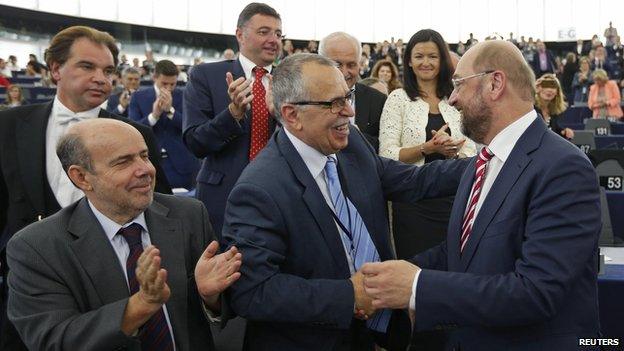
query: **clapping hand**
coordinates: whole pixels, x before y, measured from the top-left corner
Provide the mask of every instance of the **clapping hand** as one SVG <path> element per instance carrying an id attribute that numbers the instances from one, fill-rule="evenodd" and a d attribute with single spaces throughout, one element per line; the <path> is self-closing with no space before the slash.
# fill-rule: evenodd
<path id="1" fill-rule="evenodd" d="M 151 305 L 157 305 L 158 309 L 163 304 L 167 302 L 171 293 L 169 286 L 167 284 L 167 271 L 161 267 L 161 259 L 159 250 L 155 246 L 151 245 L 141 254 L 137 261 L 136 276 L 139 286 L 138 297 L 144 302 Z"/>
<path id="2" fill-rule="evenodd" d="M 251 94 L 252 87 L 251 84 L 251 80 L 247 80 L 243 77 L 234 80 L 231 72 L 226 72 L 226 82 L 228 86 L 228 95 L 231 101 L 228 107 L 229 111 L 236 120 L 239 120 L 243 118 L 248 106 L 251 102 L 253 98 L 253 94 Z"/>
<path id="3" fill-rule="evenodd" d="M 438 130 L 432 130 L 433 137 L 429 142 L 433 144 L 432 148 L 435 152 L 443 155 L 447 158 L 453 158 L 458 156 L 459 151 L 463 146 L 465 142 L 465 138 L 452 138 L 446 131 L 448 128 L 448 124 L 446 124 Z"/>
<path id="4" fill-rule="evenodd" d="M 216 255 L 219 246 L 216 241 L 212 241 L 205 250 L 196 264 L 194 275 L 198 291 L 205 303 L 215 309 L 216 307 L 219 295 L 222 292 L 240 278 L 240 274 L 239 270 L 242 262 L 242 257 L 237 248 L 233 246 L 228 250 L 220 254 Z"/>

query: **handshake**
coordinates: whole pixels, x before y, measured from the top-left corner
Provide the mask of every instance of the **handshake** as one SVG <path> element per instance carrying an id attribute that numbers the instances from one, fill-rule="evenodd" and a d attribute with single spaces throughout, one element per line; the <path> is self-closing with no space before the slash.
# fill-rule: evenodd
<path id="1" fill-rule="evenodd" d="M 355 304 L 355 318 L 366 320 L 370 318 L 379 309 L 387 308 L 394 309 L 408 309 L 412 291 L 412 287 L 416 274 L 420 271 L 419 267 L 406 261 L 400 260 L 389 260 L 391 261 L 367 263 L 362 265 L 361 269 L 351 276 L 350 280 L 353 284 Z"/>

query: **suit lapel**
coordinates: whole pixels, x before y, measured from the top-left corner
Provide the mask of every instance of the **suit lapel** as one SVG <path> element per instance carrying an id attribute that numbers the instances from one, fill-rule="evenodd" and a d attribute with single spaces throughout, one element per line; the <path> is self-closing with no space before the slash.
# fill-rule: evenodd
<path id="1" fill-rule="evenodd" d="M 466 271 L 482 237 L 494 217 L 500 208 L 503 202 L 512 189 L 515 184 L 531 161 L 531 158 L 527 155 L 538 147 L 541 141 L 542 136 L 547 129 L 541 118 L 536 118 L 535 120 L 520 137 L 499 173 L 487 195 L 475 219 L 471 233 L 461 258 L 461 270 Z"/>
<path id="2" fill-rule="evenodd" d="M 119 263 L 119 260 L 104 231 L 89 206 L 86 198 L 82 198 L 76 206 L 68 225 L 67 230 L 77 238 L 69 245 L 74 254 L 80 262 L 89 277 L 103 304 L 108 304 L 129 297 L 129 291 L 124 273 Z"/>
<path id="3" fill-rule="evenodd" d="M 186 300 L 188 284 L 187 285 L 188 278 L 186 272 L 185 248 L 184 242 L 185 238 L 180 221 L 167 217 L 169 209 L 155 200 L 145 212 L 145 217 L 150 237 L 151 243 L 159 249 L 162 260 L 162 266 L 167 272 L 167 282 L 172 292 L 171 297 L 166 304 L 168 313 L 176 339 L 179 343 L 189 338 L 185 335 L 180 335 L 187 333 L 188 328 L 187 323 L 187 302 Z"/>
<path id="4" fill-rule="evenodd" d="M 44 185 L 47 181 L 45 165 L 46 163 L 46 133 L 48 120 L 52 109 L 52 102 L 40 105 L 28 115 L 17 119 L 15 135 L 16 138 L 17 156 L 21 176 L 25 185 L 25 190 L 37 212 L 42 215 L 45 215 Z"/>
<path id="5" fill-rule="evenodd" d="M 279 130 L 274 136 L 279 149 L 297 179 L 305 189 L 303 195 L 303 199 L 305 203 L 317 224 L 339 271 L 346 275 L 350 275 L 350 271 L 347 262 L 343 245 L 329 208 L 317 184 L 311 175 L 308 169 L 298 153 L 283 131 Z"/>
<path id="6" fill-rule="evenodd" d="M 474 181 L 476 157 L 473 157 L 463 174 L 455 197 L 449 222 L 447 238 L 448 264 L 449 271 L 458 271 L 460 264 L 460 244 L 461 228 L 464 214 L 472 186 Z"/>

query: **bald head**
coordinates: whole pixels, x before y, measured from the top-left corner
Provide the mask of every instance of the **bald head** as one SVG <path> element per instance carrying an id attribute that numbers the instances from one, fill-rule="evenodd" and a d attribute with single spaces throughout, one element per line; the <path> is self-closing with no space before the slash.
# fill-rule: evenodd
<path id="1" fill-rule="evenodd" d="M 114 119 L 104 118 L 99 118 L 79 122 L 71 126 L 65 134 L 61 138 L 57 144 L 56 152 L 66 173 L 71 165 L 77 165 L 89 171 L 93 172 L 93 162 L 90 150 L 96 145 L 105 147 L 109 144 L 114 143 L 116 138 L 133 137 L 137 137 L 143 140 L 142 136 L 135 128 L 128 124 Z"/>
<path id="2" fill-rule="evenodd" d="M 504 72 L 507 79 L 508 87 L 523 101 L 532 103 L 535 95 L 535 77 L 533 72 L 525 60 L 519 49 L 512 43 L 508 41 L 494 40 L 479 43 L 470 48 L 462 57 L 462 61 L 467 60 L 471 63 L 474 72 L 481 72 L 489 70 L 496 70 Z"/>
<path id="3" fill-rule="evenodd" d="M 341 48 L 339 47 L 350 46 L 356 49 L 357 54 L 358 58 L 361 54 L 361 45 L 359 40 L 353 36 L 347 33 L 343 32 L 335 32 L 328 35 L 321 40 L 318 51 L 321 56 L 329 57 L 327 52 Z"/>
<path id="4" fill-rule="evenodd" d="M 344 32 L 335 32 L 330 34 L 321 40 L 319 48 L 319 54 L 325 57 L 329 58 L 337 63 L 339 69 L 343 75 L 348 87 L 352 88 L 359 79 L 359 63 L 362 49 L 359 40 L 352 36 Z"/>

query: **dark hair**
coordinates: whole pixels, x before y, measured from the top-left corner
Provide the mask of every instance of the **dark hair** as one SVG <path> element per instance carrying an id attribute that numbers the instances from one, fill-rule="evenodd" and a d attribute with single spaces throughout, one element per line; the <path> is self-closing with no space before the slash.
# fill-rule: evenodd
<path id="1" fill-rule="evenodd" d="M 163 75 L 166 76 L 177 76 L 179 73 L 177 66 L 171 61 L 169 60 L 161 60 L 156 63 L 154 73 L 155 76 Z"/>
<path id="2" fill-rule="evenodd" d="M 414 34 L 410 39 L 404 51 L 403 58 L 403 74 L 404 90 L 411 100 L 414 100 L 422 94 L 418 85 L 416 77 L 410 65 L 412 51 L 416 44 L 424 42 L 432 42 L 436 44 L 440 54 L 440 66 L 437 81 L 436 95 L 439 98 L 449 97 L 453 90 L 452 79 L 453 70 L 447 45 L 443 38 L 437 31 L 430 29 L 423 29 Z"/>
<path id="3" fill-rule="evenodd" d="M 240 28 L 244 26 L 254 15 L 259 14 L 267 16 L 273 17 L 281 21 L 281 18 L 277 11 L 267 4 L 254 2 L 249 4 L 243 9 L 239 15 L 237 23 L 237 27 Z"/>
<path id="4" fill-rule="evenodd" d="M 110 51 L 113 57 L 115 68 L 118 64 L 118 58 L 119 50 L 114 39 L 110 34 L 85 26 L 73 26 L 63 30 L 55 35 L 52 39 L 49 47 L 45 52 L 45 61 L 48 67 L 52 70 L 52 64 L 55 62 L 61 65 L 65 63 L 69 59 L 71 47 L 75 41 L 83 37 L 95 43 L 105 45 Z"/>

